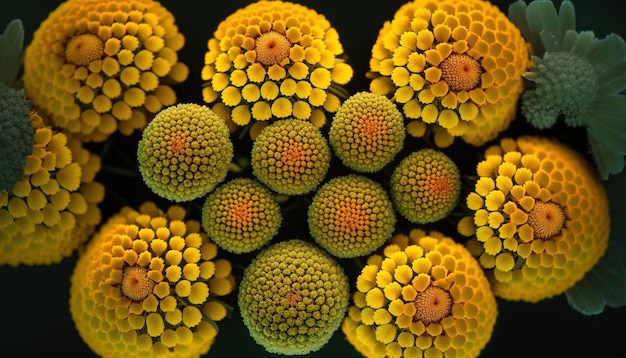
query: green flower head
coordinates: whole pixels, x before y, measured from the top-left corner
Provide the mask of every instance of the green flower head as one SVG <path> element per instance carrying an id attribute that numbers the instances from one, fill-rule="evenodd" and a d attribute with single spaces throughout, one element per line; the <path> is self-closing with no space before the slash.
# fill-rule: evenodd
<path id="1" fill-rule="evenodd" d="M 408 154 L 395 168 L 390 179 L 390 193 L 393 201 L 400 214 L 413 223 L 424 224 L 438 221 L 446 217 L 458 203 L 461 185 L 459 169 L 453 161 L 441 151 L 432 149 L 424 149 Z"/>
<path id="2" fill-rule="evenodd" d="M 289 355 L 306 354 L 318 350 L 326 344 L 339 327 L 347 309 L 350 292 L 348 279 L 340 265 L 322 249 L 311 243 L 295 239 L 275 244 L 264 249 L 257 255 L 246 269 L 239 288 L 238 302 L 243 321 L 254 340 L 269 352 Z"/>
<path id="3" fill-rule="evenodd" d="M 361 172 L 376 172 L 392 161 L 395 156 L 403 147 L 405 137 L 404 118 L 393 102 L 384 95 L 367 92 L 358 92 L 347 99 L 335 114 L 329 132 L 329 141 L 335 153 L 344 164 L 354 170 Z"/>
<path id="4" fill-rule="evenodd" d="M 222 248 L 232 253 L 243 253 L 253 251 L 268 243 L 277 233 L 282 221 L 280 207 L 277 202 L 273 200 L 272 193 L 264 186 L 255 180 L 247 178 L 236 178 L 222 185 L 216 189 L 207 197 L 202 210 L 202 224 L 209 237 Z"/>
<path id="5" fill-rule="evenodd" d="M 138 146 L 139 169 L 146 185 L 161 197 L 178 202 L 193 200 L 207 194 L 225 179 L 233 154 L 233 145 L 229 137 L 229 131 L 223 120 L 206 106 L 191 104 L 179 104 L 165 109 L 158 113 L 144 131 Z"/>
<path id="6" fill-rule="evenodd" d="M 254 176 L 271 189 L 281 194 L 292 195 L 306 194 L 314 190 L 325 177 L 330 165 L 331 153 L 329 145 L 319 129 L 310 122 L 296 119 L 279 120 L 264 128 L 255 139 L 251 153 L 251 163 Z"/>
<path id="7" fill-rule="evenodd" d="M 311 234 L 315 241 L 334 256 L 344 258 L 361 256 L 369 254 L 381 246 L 392 235 L 396 221 L 392 203 L 383 187 L 378 183 L 364 176 L 352 174 L 334 178 L 322 186 L 317 192 L 308 209 L 308 223 Z"/>

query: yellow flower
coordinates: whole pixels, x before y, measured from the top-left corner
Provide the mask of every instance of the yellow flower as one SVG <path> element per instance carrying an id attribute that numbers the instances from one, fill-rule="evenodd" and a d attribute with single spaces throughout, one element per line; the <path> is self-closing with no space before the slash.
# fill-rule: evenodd
<path id="1" fill-rule="evenodd" d="M 103 225 L 89 243 L 84 253 L 80 256 L 71 279 L 70 312 L 80 335 L 90 348 L 97 354 L 104 357 L 139 356 L 199 357 L 209 350 L 217 335 L 216 321 L 223 319 L 227 312 L 226 307 L 213 297 L 226 295 L 232 292 L 234 285 L 230 262 L 223 259 L 216 259 L 217 246 L 209 241 L 205 233 L 200 232 L 201 226 L 198 221 L 190 220 L 184 221 L 186 213 L 182 207 L 173 205 L 165 213 L 150 202 L 145 202 L 137 211 L 127 207 L 123 208 Z"/>
<path id="2" fill-rule="evenodd" d="M 302 5 L 289 2 L 260 0 L 240 9 L 230 15 L 220 23 L 209 41 L 201 76 L 206 82 L 202 92 L 205 103 L 225 104 L 228 108 L 227 119 L 242 127 L 252 121 L 265 121 L 277 118 L 293 117 L 297 119 L 308 120 L 321 127 L 326 121 L 326 112 L 335 113 L 342 98 L 347 97 L 342 86 L 352 80 L 353 68 L 343 60 L 343 48 L 336 30 L 323 15 Z"/>
<path id="3" fill-rule="evenodd" d="M 64 2 L 40 24 L 24 54 L 24 71 L 23 82 L 28 96 L 36 106 L 51 117 L 52 123 L 67 132 L 80 134 L 84 140 L 103 141 L 116 130 L 128 136 L 135 130 L 144 128 L 152 115 L 163 107 L 176 103 L 176 96 L 169 84 L 182 82 L 188 77 L 188 67 L 178 60 L 177 52 L 184 46 L 184 36 L 179 33 L 172 14 L 157 1 L 149 0 L 69 0 Z"/>
<path id="4" fill-rule="evenodd" d="M 592 268 L 604 253 L 607 247 L 610 230 L 609 206 L 606 192 L 598 175 L 583 156 L 567 146 L 551 139 L 527 136 L 516 139 L 502 139 L 500 143 L 487 149 L 484 160 L 477 165 L 478 179 L 472 192 L 466 198 L 467 207 L 474 212 L 473 218 L 462 219 L 459 225 L 459 232 L 472 237 L 467 244 L 491 280 L 496 295 L 506 299 L 536 302 L 562 293 L 570 288 Z"/>
<path id="5" fill-rule="evenodd" d="M 476 357 L 490 340 L 498 313 L 495 297 L 479 264 L 464 246 L 437 232 L 426 233 L 414 228 L 408 235 L 397 233 L 383 250 L 384 256 L 372 255 L 357 278 L 356 289 L 352 297 L 352 303 L 342 324 L 342 330 L 351 344 L 363 355 L 369 357 Z"/>
<path id="6" fill-rule="evenodd" d="M 461 137 L 465 142 L 479 146 L 494 138 L 507 127 L 515 117 L 517 102 L 523 90 L 522 75 L 530 65 L 529 46 L 523 38 L 518 28 L 495 6 L 484 0 L 416 0 L 399 7 L 392 20 L 384 24 L 373 47 L 368 76 L 372 79 L 369 87 L 372 92 L 390 96 L 400 107 L 408 121 L 409 133 L 420 136 L 425 134 L 425 126 L 433 129 L 437 145 L 443 147 L 450 145 L 455 137 Z M 415 121 L 422 124 L 411 124 Z"/>
<path id="7" fill-rule="evenodd" d="M 15 184 L 11 190 L 0 193 L 0 264 L 17 265 L 21 264 L 36 265 L 57 263 L 73 254 L 76 249 L 88 239 L 102 219 L 98 205 L 104 198 L 104 186 L 94 180 L 97 173 L 100 169 L 100 158 L 83 147 L 82 142 L 73 136 L 66 135 L 43 125 L 43 119 L 35 112 L 31 112 L 30 116 L 35 132 L 32 153 L 26 157 L 22 178 Z"/>

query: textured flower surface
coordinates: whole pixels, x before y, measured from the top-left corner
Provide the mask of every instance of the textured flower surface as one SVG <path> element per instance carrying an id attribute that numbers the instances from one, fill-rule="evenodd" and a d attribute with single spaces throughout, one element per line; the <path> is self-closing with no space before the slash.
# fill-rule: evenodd
<path id="1" fill-rule="evenodd" d="M 331 151 L 327 141 L 319 129 L 307 121 L 292 119 L 283 119 L 274 122 L 262 130 L 254 141 L 250 157 L 253 173 L 256 178 L 277 193 L 292 195 L 306 194 L 316 189 L 320 182 L 325 178 L 330 166 L 331 156 Z"/>
<path id="2" fill-rule="evenodd" d="M 227 251 L 239 254 L 252 251 L 260 248 L 271 240 L 277 233 L 282 222 L 282 217 L 279 204 L 275 201 L 271 193 L 264 185 L 253 179 L 241 177 L 231 180 L 215 189 L 206 199 L 202 209 L 202 224 L 208 235 L 216 244 Z"/>
<path id="3" fill-rule="evenodd" d="M 332 120 L 329 132 L 329 142 L 335 153 L 344 164 L 354 170 L 361 172 L 375 172 L 380 170 L 386 165 L 393 160 L 396 155 L 403 148 L 405 136 L 404 118 L 393 102 L 383 95 L 366 92 L 358 92 L 342 103 Z"/>
<path id="4" fill-rule="evenodd" d="M 392 236 L 396 222 L 396 218 L 392 203 L 384 188 L 378 183 L 362 175 L 351 174 L 333 178 L 319 188 L 309 206 L 307 214 L 310 233 L 315 241 L 334 256 L 342 258 L 362 256 L 370 254 L 382 245 Z"/>
<path id="5" fill-rule="evenodd" d="M 407 234 L 395 234 L 383 251 L 384 255 L 372 255 L 357 278 L 356 289 L 352 296 L 352 303 L 342 324 L 342 330 L 351 344 L 362 354 L 367 357 L 476 357 L 490 340 L 498 313 L 496 300 L 488 281 L 477 261 L 464 246 L 437 232 L 426 233 L 418 229 L 413 229 Z"/>
<path id="6" fill-rule="evenodd" d="M 389 96 L 398 104 L 408 121 L 408 132 L 417 136 L 423 136 L 427 128 L 434 128 L 436 144 L 441 147 L 449 146 L 458 135 L 469 144 L 479 146 L 494 138 L 507 127 L 515 117 L 517 102 L 523 90 L 522 74 L 526 71 L 530 61 L 528 46 L 517 27 L 495 6 L 485 0 L 447 0 L 443 1 L 415 0 L 400 7 L 391 21 L 385 22 L 373 47 L 370 63 L 370 91 Z"/>
<path id="7" fill-rule="evenodd" d="M 50 116 L 53 124 L 70 132 L 82 135 L 84 140 L 103 141 L 116 131 L 129 135 L 135 130 L 144 128 L 151 117 L 165 106 L 176 103 L 176 94 L 167 83 L 180 83 L 188 77 L 188 67 L 179 61 L 177 53 L 184 45 L 184 36 L 179 33 L 172 14 L 157 1 L 149 0 L 69 0 L 64 2 L 43 21 L 33 35 L 33 39 L 25 50 L 23 83 L 28 96 L 41 111 Z"/>
<path id="8" fill-rule="evenodd" d="M 592 31 L 577 32 L 575 28 L 575 11 L 573 3 L 569 1 L 562 1 L 558 14 L 552 1 L 536 0 L 527 5 L 524 1 L 517 1 L 510 6 L 509 15 L 532 45 L 533 67 L 524 76 L 534 84 L 522 97 L 521 113 L 531 125 L 541 129 L 550 128 L 555 125 L 559 116 L 563 116 L 565 124 L 572 127 L 583 126 L 587 128 L 589 141 L 596 164 L 603 179 L 607 179 L 610 174 L 617 174 L 624 169 L 626 149 L 626 123 L 623 119 L 626 114 L 626 96 L 620 94 L 626 87 L 626 42 L 616 34 L 611 34 L 599 40 Z"/>
<path id="9" fill-rule="evenodd" d="M 496 295 L 506 299 L 534 302 L 560 294 L 571 287 L 596 264 L 607 248 L 610 230 L 609 204 L 605 189 L 599 177 L 583 157 L 571 148 L 555 140 L 539 137 L 526 136 L 516 140 L 504 138 L 500 143 L 487 149 L 484 160 L 477 165 L 478 179 L 475 184 L 474 191 L 468 194 L 466 200 L 467 207 L 474 212 L 473 216 L 462 219 L 459 224 L 459 232 L 474 236 L 467 245 L 490 277 Z"/>
<path id="10" fill-rule="evenodd" d="M 431 149 L 421 149 L 408 155 L 395 167 L 390 180 L 390 195 L 399 213 L 413 223 L 425 224 L 438 221 L 446 217 L 456 206 L 459 200 L 461 188 L 461 176 L 458 167 L 448 156 L 439 150 Z"/>
<path id="11" fill-rule="evenodd" d="M 161 110 L 148 125 L 143 132 L 137 150 L 139 169 L 145 183 L 155 193 L 167 199 L 180 202 L 193 200 L 207 194 L 225 179 L 234 153 L 229 131 L 223 120 L 206 106 L 190 103 L 182 103 Z"/>
<path id="12" fill-rule="evenodd" d="M 323 347 L 338 329 L 347 309 L 350 291 L 348 279 L 340 265 L 326 252 L 312 243 L 297 239 L 293 239 L 274 244 L 264 249 L 256 256 L 245 270 L 239 289 L 238 299 L 240 311 L 245 324 L 254 340 L 269 352 L 290 355 L 301 355 L 316 351 Z"/>
<path id="13" fill-rule="evenodd" d="M 93 351 L 103 357 L 133 356 L 138 357 L 166 356 L 173 357 L 199 357 L 209 350 L 217 334 L 216 321 L 223 319 L 227 313 L 226 307 L 214 297 L 230 294 L 234 287 L 230 261 L 216 258 L 218 248 L 201 231 L 200 222 L 192 220 L 184 221 L 186 213 L 182 207 L 173 204 L 165 213 L 150 202 L 145 202 L 137 211 L 128 207 L 123 208 L 103 225 L 92 239 L 76 264 L 71 280 L 70 312 L 80 335 Z"/>
<path id="14" fill-rule="evenodd" d="M 31 112 L 30 119 L 35 132 L 32 153 L 27 156 L 23 171 L 23 175 L 11 190 L 0 193 L 0 264 L 10 264 L 45 265 L 59 262 L 74 253 L 77 248 L 86 241 L 101 221 L 101 213 L 98 206 L 104 199 L 105 187 L 94 179 L 101 166 L 100 157 L 84 148 L 81 141 L 74 137 L 59 132 L 43 125 L 43 119 L 35 112 Z"/>
<path id="15" fill-rule="evenodd" d="M 268 1 L 260 0 L 234 12 L 221 22 L 208 42 L 208 50 L 205 55 L 201 77 L 206 82 L 202 92 L 204 101 L 227 107 L 230 120 L 239 125 L 245 125 L 252 121 L 266 121 L 275 118 L 293 117 L 304 120 L 308 120 L 321 127 L 326 121 L 325 111 L 334 113 L 346 96 L 342 87 L 352 79 L 353 68 L 342 59 L 343 48 L 336 30 L 324 16 L 302 5 L 284 1 Z"/>

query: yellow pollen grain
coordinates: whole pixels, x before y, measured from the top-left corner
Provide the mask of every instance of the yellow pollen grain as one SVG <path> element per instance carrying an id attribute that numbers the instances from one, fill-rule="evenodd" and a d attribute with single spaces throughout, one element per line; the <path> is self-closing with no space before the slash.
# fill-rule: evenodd
<path id="1" fill-rule="evenodd" d="M 281 33 L 274 31 L 271 31 L 264 33 L 257 37 L 255 43 L 256 57 L 257 61 L 265 65 L 270 66 L 279 63 L 289 56 L 291 46 L 291 42 Z"/>
<path id="2" fill-rule="evenodd" d="M 416 310 L 414 318 L 422 322 L 426 325 L 434 322 L 438 322 L 451 314 L 452 298 L 449 292 L 439 287 L 431 285 L 418 294 L 414 301 L 414 303 Z"/>
<path id="3" fill-rule="evenodd" d="M 123 272 L 121 290 L 124 295 L 134 301 L 140 301 L 146 298 L 152 292 L 155 285 L 154 281 L 148 277 L 148 269 L 137 265 L 125 267 Z"/>
<path id="4" fill-rule="evenodd" d="M 65 57 L 67 62 L 80 66 L 86 66 L 93 61 L 101 58 L 104 53 L 104 44 L 98 36 L 90 33 L 86 33 L 74 37 L 68 41 L 65 51 Z"/>
<path id="5" fill-rule="evenodd" d="M 540 239 L 547 240 L 559 234 L 565 223 L 565 214 L 563 208 L 558 204 L 551 202 L 545 202 L 537 201 L 531 210 L 528 215 L 527 223 L 533 228 L 535 237 Z"/>
<path id="6" fill-rule="evenodd" d="M 448 85 L 451 90 L 456 92 L 463 91 L 468 91 L 478 87 L 480 81 L 480 77 L 482 73 L 482 69 L 478 61 L 466 54 L 451 54 L 440 63 L 439 68 L 442 72 L 441 77 Z"/>

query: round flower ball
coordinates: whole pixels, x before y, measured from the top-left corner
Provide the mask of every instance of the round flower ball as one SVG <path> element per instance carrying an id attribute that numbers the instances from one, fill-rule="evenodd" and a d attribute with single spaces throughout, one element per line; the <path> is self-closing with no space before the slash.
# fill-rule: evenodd
<path id="1" fill-rule="evenodd" d="M 43 113 L 49 116 L 53 124 L 67 132 L 80 134 L 83 140 L 103 141 L 116 131 L 129 135 L 135 130 L 144 128 L 151 117 L 165 106 L 173 105 L 176 101 L 176 95 L 170 85 L 182 82 L 188 77 L 188 66 L 178 61 L 177 52 L 184 46 L 184 36 L 179 32 L 173 15 L 156 0 L 68 0 L 61 3 L 39 26 L 24 53 L 24 68 L 23 83 L 28 96 Z"/>
<path id="2" fill-rule="evenodd" d="M 385 96 L 369 92 L 358 92 L 347 99 L 340 107 L 333 117 L 329 132 L 329 142 L 338 158 L 348 167 L 359 172 L 375 172 L 380 170 L 391 161 L 403 147 L 405 137 L 404 118 L 393 102 Z"/>
<path id="3" fill-rule="evenodd" d="M 289 195 L 297 195 L 306 194 L 316 189 L 325 177 L 330 166 L 331 156 L 331 151 L 327 141 L 319 129 L 310 122 L 294 119 L 283 119 L 274 122 L 262 130 L 256 138 L 251 151 L 251 164 L 254 176 L 261 182 L 277 193 Z"/>
<path id="4" fill-rule="evenodd" d="M 111 217 L 94 236 L 76 263 L 71 279 L 70 296 L 70 313 L 80 335 L 93 352 L 102 357 L 199 357 L 209 350 L 217 335 L 216 321 L 222 320 L 227 314 L 226 306 L 213 298 L 230 294 L 234 285 L 230 262 L 216 257 L 218 248 L 200 230 L 202 225 L 196 220 L 185 220 L 186 211 L 176 204 L 162 212 L 154 203 L 146 202 L 136 210 L 125 207 Z"/>
<path id="5" fill-rule="evenodd" d="M 306 6 L 286 1 L 255 1 L 231 14 L 220 23 L 208 42 L 201 76 L 205 83 L 202 93 L 205 102 L 223 108 L 231 121 L 242 127 L 252 122 L 292 117 L 303 120 L 308 120 L 320 127 L 327 121 L 325 112 L 334 113 L 346 95 L 343 86 L 351 80 L 353 73 L 352 67 L 346 63 L 342 45 L 337 31 L 324 16 Z"/>
<path id="6" fill-rule="evenodd" d="M 553 139 L 529 136 L 516 139 L 504 138 L 500 143 L 487 149 L 484 160 L 477 165 L 478 178 L 473 189 L 466 197 L 466 205 L 474 214 L 461 220 L 458 227 L 460 232 L 471 237 L 467 245 L 486 271 L 496 295 L 505 299 L 535 302 L 558 295 L 572 287 L 596 264 L 607 248 L 610 231 L 609 203 L 605 189 L 596 171 L 584 157 L 573 149 Z"/>
<path id="7" fill-rule="evenodd" d="M 255 341 L 269 352 L 290 355 L 304 355 L 318 350 L 324 346 L 338 329 L 346 312 L 350 291 L 348 279 L 340 265 L 322 249 L 312 243 L 297 239 L 293 239 L 274 244 L 264 249 L 256 256 L 245 270 L 239 288 L 238 303 L 243 321 Z"/>
<path id="8" fill-rule="evenodd" d="M 101 168 L 100 157 L 84 148 L 82 142 L 74 136 L 65 134 L 44 125 L 44 119 L 33 110 L 30 114 L 30 130 L 34 130 L 34 143 L 22 169 L 22 175 L 9 191 L 0 192 L 0 264 L 19 265 L 47 265 L 57 263 L 72 255 L 93 233 L 102 220 L 99 205 L 104 199 L 105 187 L 94 179 Z"/>
<path id="9" fill-rule="evenodd" d="M 190 103 L 182 103 L 161 110 L 148 125 L 143 132 L 137 151 L 139 170 L 146 185 L 156 194 L 166 199 L 179 202 L 188 201 L 204 196 L 225 179 L 234 153 L 229 131 L 223 120 L 206 106 Z"/>
<path id="10" fill-rule="evenodd" d="M 421 149 L 406 156 L 395 168 L 390 179 L 390 194 L 395 206 L 400 214 L 412 223 L 423 224 L 435 222 L 447 217 L 456 206 L 459 200 L 461 187 L 461 179 L 460 172 L 457 166 L 449 157 L 439 150 L 431 149 Z"/>
<path id="11" fill-rule="evenodd" d="M 426 233 L 418 229 L 412 229 L 408 235 L 397 233 L 383 250 L 383 255 L 372 255 L 357 278 L 355 291 L 352 296 L 352 302 L 342 324 L 342 330 L 351 344 L 363 355 L 369 357 L 477 357 L 490 340 L 498 313 L 496 300 L 489 283 L 478 262 L 464 246 L 437 232 Z"/>
<path id="12" fill-rule="evenodd" d="M 308 224 L 311 235 L 316 242 L 334 256 L 341 258 L 351 258 L 370 254 L 382 245 L 391 237 L 395 227 L 396 218 L 392 203 L 383 187 L 378 183 L 362 175 L 350 174 L 333 178 L 318 189 L 309 206 L 307 213 Z"/>
<path id="13" fill-rule="evenodd" d="M 206 199 L 202 209 L 202 224 L 209 237 L 219 246 L 225 250 L 237 254 L 249 252 L 258 249 L 269 242 L 278 233 L 282 220 L 279 203 L 274 200 L 272 193 L 258 181 L 248 178 L 235 178 L 215 189 Z"/>
<path id="14" fill-rule="evenodd" d="M 518 29 L 498 7 L 485 0 L 414 0 L 401 6 L 390 21 L 386 21 L 380 30 L 372 51 L 370 63 L 370 91 L 389 96 L 397 104 L 408 121 L 407 128 L 412 135 L 421 137 L 431 128 L 437 146 L 444 147 L 451 145 L 455 137 L 460 137 L 469 144 L 479 146 L 494 138 L 508 127 L 516 115 L 517 103 L 524 89 L 523 75 L 530 65 L 529 46 Z"/>

